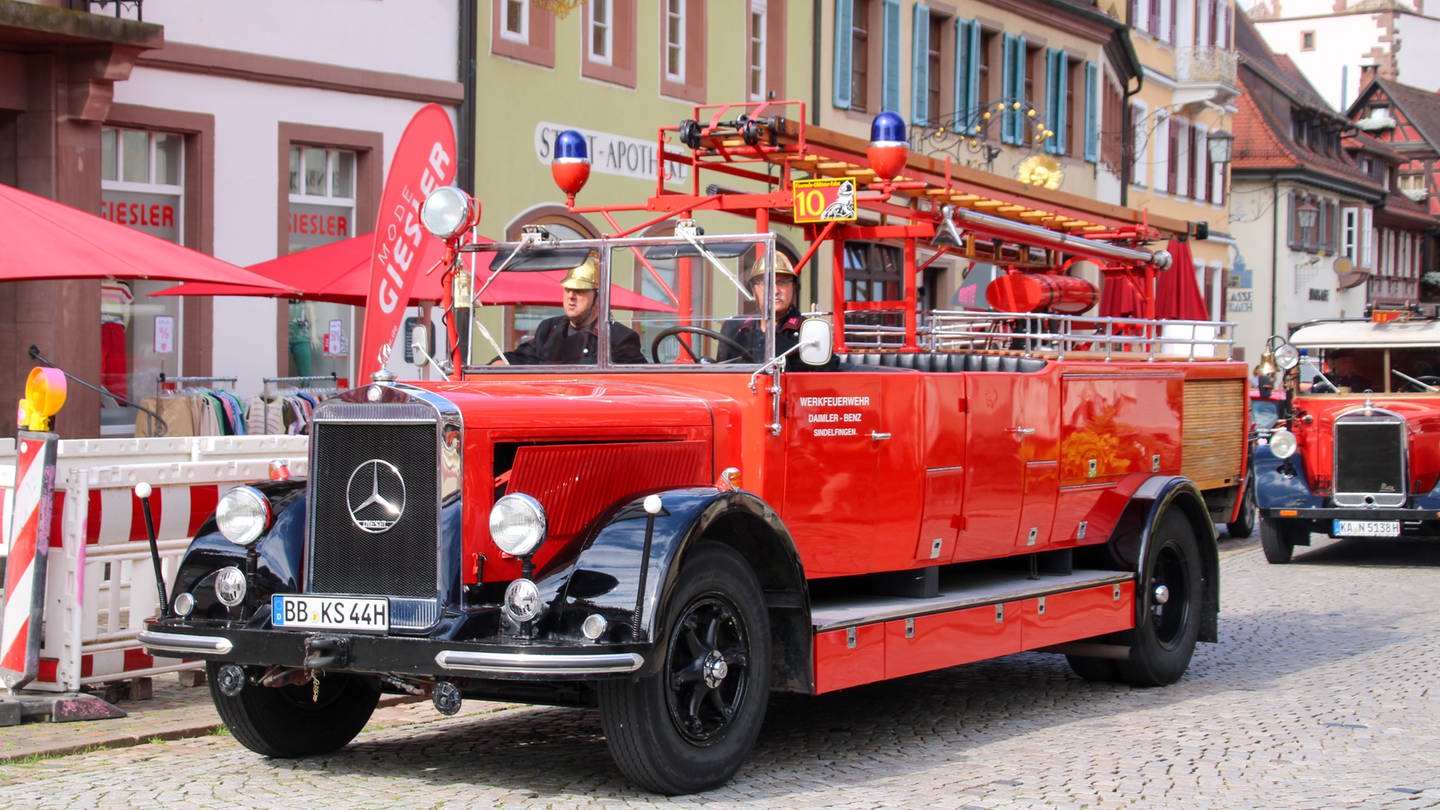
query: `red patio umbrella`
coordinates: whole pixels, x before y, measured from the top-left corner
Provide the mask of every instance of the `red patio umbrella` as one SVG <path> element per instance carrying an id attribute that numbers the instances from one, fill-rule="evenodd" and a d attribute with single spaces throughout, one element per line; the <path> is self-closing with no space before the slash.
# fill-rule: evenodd
<path id="1" fill-rule="evenodd" d="M 224 284 L 247 284 L 273 292 L 277 287 L 271 280 L 224 261 L 60 203 L 0 184 L 0 273 L 0 281 L 22 281 L 114 277 L 124 279 L 188 280 Z"/>
<path id="2" fill-rule="evenodd" d="M 372 235 L 365 234 L 252 265 L 248 268 L 281 286 L 265 289 L 216 284 L 188 283 L 159 290 L 150 295 L 237 295 L 283 297 L 364 306 L 369 289 Z M 504 271 L 485 291 L 479 302 L 489 305 L 520 304 L 558 305 L 564 270 L 549 271 Z M 437 239 L 425 239 L 412 262 L 410 271 L 419 273 L 412 287 L 411 302 L 435 302 L 443 299 L 443 267 L 425 275 L 442 258 L 443 244 Z M 614 285 L 612 292 L 612 308 L 648 311 L 672 311 L 674 307 Z M 489 267 L 496 254 L 484 252 L 476 254 L 476 290 L 483 288 L 490 276 Z"/>
<path id="3" fill-rule="evenodd" d="M 1106 273 L 1103 280 L 1099 314 L 1103 317 L 1128 318 L 1144 318 L 1144 278 L 1130 273 Z"/>
<path id="4" fill-rule="evenodd" d="M 368 294 L 374 234 L 363 234 L 250 265 L 247 269 L 264 277 L 274 286 L 263 288 L 197 283 L 189 283 L 159 290 L 150 295 L 220 295 L 278 297 L 364 306 Z M 411 261 L 410 270 L 418 274 L 412 286 L 411 302 L 436 302 L 442 300 L 444 292 L 441 282 L 443 267 L 427 274 L 442 259 L 443 243 L 434 239 L 425 239 Z"/>
<path id="5" fill-rule="evenodd" d="M 1160 274 L 1156 286 L 1156 317 L 1160 320 L 1179 320 L 1202 321 L 1209 320 L 1210 316 L 1203 297 L 1195 278 L 1194 262 L 1188 241 L 1170 240 L 1168 247 L 1173 259 L 1171 267 Z"/>

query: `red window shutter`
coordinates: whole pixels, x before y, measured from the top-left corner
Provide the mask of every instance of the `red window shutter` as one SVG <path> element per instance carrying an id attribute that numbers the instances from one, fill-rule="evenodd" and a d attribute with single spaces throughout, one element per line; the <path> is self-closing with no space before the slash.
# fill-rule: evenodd
<path id="1" fill-rule="evenodd" d="M 1177 189 L 1177 179 L 1179 167 L 1179 133 L 1178 128 L 1173 121 L 1167 121 L 1168 127 L 1169 159 L 1167 163 L 1167 190 L 1173 194 Z"/>

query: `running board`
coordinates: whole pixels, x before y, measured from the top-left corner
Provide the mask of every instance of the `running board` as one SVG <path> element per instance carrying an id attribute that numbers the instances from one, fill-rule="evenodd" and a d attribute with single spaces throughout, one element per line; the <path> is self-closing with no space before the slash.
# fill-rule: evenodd
<path id="1" fill-rule="evenodd" d="M 812 602 L 814 674 L 813 691 L 817 694 L 1031 650 L 1055 649 L 1078 642 L 1098 643 L 1103 636 L 1135 627 L 1135 576 L 1117 571 L 1080 570 L 1062 574 L 1042 574 L 1033 577 L 1012 571 L 971 572 L 945 578 L 936 596 L 925 598 L 871 596 L 854 598 L 820 597 Z"/>
<path id="2" fill-rule="evenodd" d="M 814 600 L 811 612 L 813 629 L 816 633 L 842 628 L 1034 598 L 1093 587 L 1131 582 L 1135 576 L 1123 572 L 1092 570 L 1076 570 L 1070 573 L 1057 575 L 1042 574 L 1035 579 L 997 573 L 968 577 L 965 582 L 941 583 L 939 595 L 927 598 L 887 597 L 870 596 L 855 598 Z"/>

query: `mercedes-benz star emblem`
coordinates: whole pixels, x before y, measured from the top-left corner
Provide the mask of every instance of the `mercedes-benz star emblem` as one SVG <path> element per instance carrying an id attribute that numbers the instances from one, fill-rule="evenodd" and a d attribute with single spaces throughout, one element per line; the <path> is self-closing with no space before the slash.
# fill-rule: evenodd
<path id="1" fill-rule="evenodd" d="M 395 465 L 380 459 L 372 459 L 359 464 L 352 473 L 347 486 L 347 504 L 350 516 L 355 525 L 363 531 L 374 534 L 385 533 L 397 523 L 404 511 L 406 503 L 406 490 L 404 481 Z"/>

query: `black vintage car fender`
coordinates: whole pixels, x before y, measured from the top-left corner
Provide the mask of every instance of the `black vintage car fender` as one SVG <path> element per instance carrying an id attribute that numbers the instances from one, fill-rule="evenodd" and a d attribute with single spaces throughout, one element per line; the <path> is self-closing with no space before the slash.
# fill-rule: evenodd
<path id="1" fill-rule="evenodd" d="M 776 641 L 785 640 L 786 660 L 776 662 L 777 670 L 787 676 L 781 683 L 807 679 L 810 667 L 807 589 L 799 555 L 790 534 L 773 509 L 752 493 L 700 487 L 657 492 L 662 506 L 650 530 L 648 555 L 644 554 L 651 517 L 644 509 L 644 497 L 637 497 L 598 520 L 573 563 L 546 573 L 537 582 L 543 597 L 551 600 L 544 634 L 582 639 L 580 627 L 586 617 L 596 613 L 607 619 L 608 629 L 598 642 L 646 644 L 664 636 L 661 618 L 687 552 L 702 540 L 714 540 L 734 547 L 751 565 L 764 589 Z M 656 662 L 647 656 L 647 669 Z"/>
<path id="2" fill-rule="evenodd" d="M 295 593 L 300 588 L 306 506 L 305 481 L 292 479 L 285 481 L 263 481 L 249 485 L 263 493 L 271 504 L 273 515 L 271 528 L 256 541 L 256 575 L 251 597 L 258 598 L 258 594 Z M 213 514 L 202 525 L 184 553 L 169 593 L 172 616 L 175 598 L 182 593 L 191 593 L 195 599 L 192 618 L 224 620 L 231 617 L 233 609 L 221 604 L 215 596 L 213 582 L 215 571 L 232 566 L 246 571 L 247 550 L 226 539 L 218 530 Z"/>

